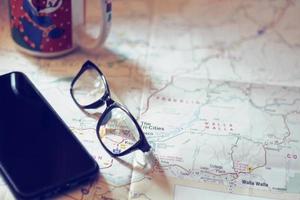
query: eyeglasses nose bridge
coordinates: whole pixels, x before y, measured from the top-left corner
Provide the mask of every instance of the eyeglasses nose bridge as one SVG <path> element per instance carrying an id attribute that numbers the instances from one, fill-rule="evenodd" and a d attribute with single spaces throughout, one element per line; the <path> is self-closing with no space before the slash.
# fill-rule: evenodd
<path id="1" fill-rule="evenodd" d="M 116 102 L 112 99 L 111 98 L 110 96 L 106 96 L 108 97 L 104 100 L 106 103 L 107 107 L 108 107 L 114 103 Z"/>

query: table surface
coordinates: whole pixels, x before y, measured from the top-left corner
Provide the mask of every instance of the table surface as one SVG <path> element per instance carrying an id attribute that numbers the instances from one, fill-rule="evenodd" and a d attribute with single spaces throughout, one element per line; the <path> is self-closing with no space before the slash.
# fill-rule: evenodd
<path id="1" fill-rule="evenodd" d="M 208 199 L 260 199 L 266 198 L 283 199 L 300 199 L 300 191 L 298 187 L 300 180 L 300 133 L 300 11 L 300 2 L 291 0 L 281 1 L 271 1 L 163 0 L 130 0 L 126 1 L 117 0 L 113 2 L 113 20 L 111 32 L 104 46 L 91 54 L 78 50 L 68 55 L 52 59 L 44 59 L 27 56 L 17 51 L 10 36 L 6 5 L 1 0 L 0 9 L 0 74 L 16 71 L 25 72 L 62 117 L 99 164 L 102 176 L 96 182 L 71 193 L 62 195 L 60 199 L 189 199 L 199 195 Z M 123 158 L 130 164 L 127 165 L 110 157 L 97 141 L 95 130 L 96 119 L 84 115 L 73 103 L 68 92 L 71 79 L 81 66 L 88 59 L 100 65 L 113 91 L 137 118 L 154 150 L 156 164 L 151 171 L 141 172 L 130 165 L 136 154 L 132 154 Z M 0 199 L 13 199 L 4 182 L 0 180 Z M 89 12 L 93 20 L 93 14 L 97 14 L 97 8 L 90 5 Z"/>

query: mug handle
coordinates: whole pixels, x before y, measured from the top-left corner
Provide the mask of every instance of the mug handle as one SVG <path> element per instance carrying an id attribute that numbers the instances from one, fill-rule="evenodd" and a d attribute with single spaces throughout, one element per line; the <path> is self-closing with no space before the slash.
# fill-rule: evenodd
<path id="1" fill-rule="evenodd" d="M 95 38 L 94 38 L 87 34 L 86 28 L 85 23 L 86 25 L 86 16 L 84 16 L 84 20 L 83 24 L 79 27 L 77 39 L 78 46 L 83 49 L 89 51 L 89 50 L 93 50 L 100 46 L 102 46 L 106 39 L 110 31 L 112 14 L 112 0 L 99 0 L 100 2 L 101 10 L 101 14 L 100 31 L 97 37 Z M 88 12 L 86 9 L 87 6 L 84 6 L 84 13 Z M 85 4 L 89 1 L 85 0 L 84 2 Z"/>

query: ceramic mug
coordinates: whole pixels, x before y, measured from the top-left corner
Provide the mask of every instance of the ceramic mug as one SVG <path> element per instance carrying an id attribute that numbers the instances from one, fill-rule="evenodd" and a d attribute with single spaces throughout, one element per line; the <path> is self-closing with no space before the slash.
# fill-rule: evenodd
<path id="1" fill-rule="evenodd" d="M 100 0 L 100 12 L 101 17 L 99 27 L 100 31 L 96 38 L 87 34 L 86 27 L 86 13 L 88 12 L 86 9 L 88 0 L 9 0 L 9 9 L 11 29 L 11 35 L 20 50 L 31 55 L 41 57 L 50 57 L 59 56 L 70 52 L 78 46 L 85 49 L 93 49 L 103 44 L 109 33 L 111 22 L 112 8 L 112 4 L 111 0 Z"/>

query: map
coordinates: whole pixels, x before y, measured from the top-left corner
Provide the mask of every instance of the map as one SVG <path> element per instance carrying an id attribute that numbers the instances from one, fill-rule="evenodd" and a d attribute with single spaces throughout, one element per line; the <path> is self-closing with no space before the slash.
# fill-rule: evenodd
<path id="1" fill-rule="evenodd" d="M 104 48 L 98 50 L 92 55 L 79 50 L 67 56 L 54 59 L 42 59 L 30 57 L 16 51 L 11 40 L 5 6 L 0 5 L 0 28 L 0 74 L 16 70 L 25 72 L 55 109 L 99 164 L 101 176 L 98 180 L 75 191 L 63 195 L 57 199 L 72 200 L 120 199 L 196 199 L 252 199 L 256 200 L 271 199 L 300 199 L 300 23 L 300 2 L 293 0 L 274 1 L 268 0 L 256 1 L 180 0 L 134 0 L 128 1 L 114 0 L 113 5 L 112 29 Z M 115 160 L 109 156 L 98 141 L 95 129 L 99 115 L 87 116 L 74 104 L 69 93 L 71 80 L 87 59 L 97 63 L 107 78 L 111 89 L 122 103 L 126 105 L 139 122 L 153 150 L 153 169 L 144 171 L 134 165 L 134 159 L 142 154 L 138 151 Z M 0 199 L 8 200 L 13 198 L 4 181 L 0 180 Z M 97 8 L 90 6 L 90 14 L 97 13 Z"/>

